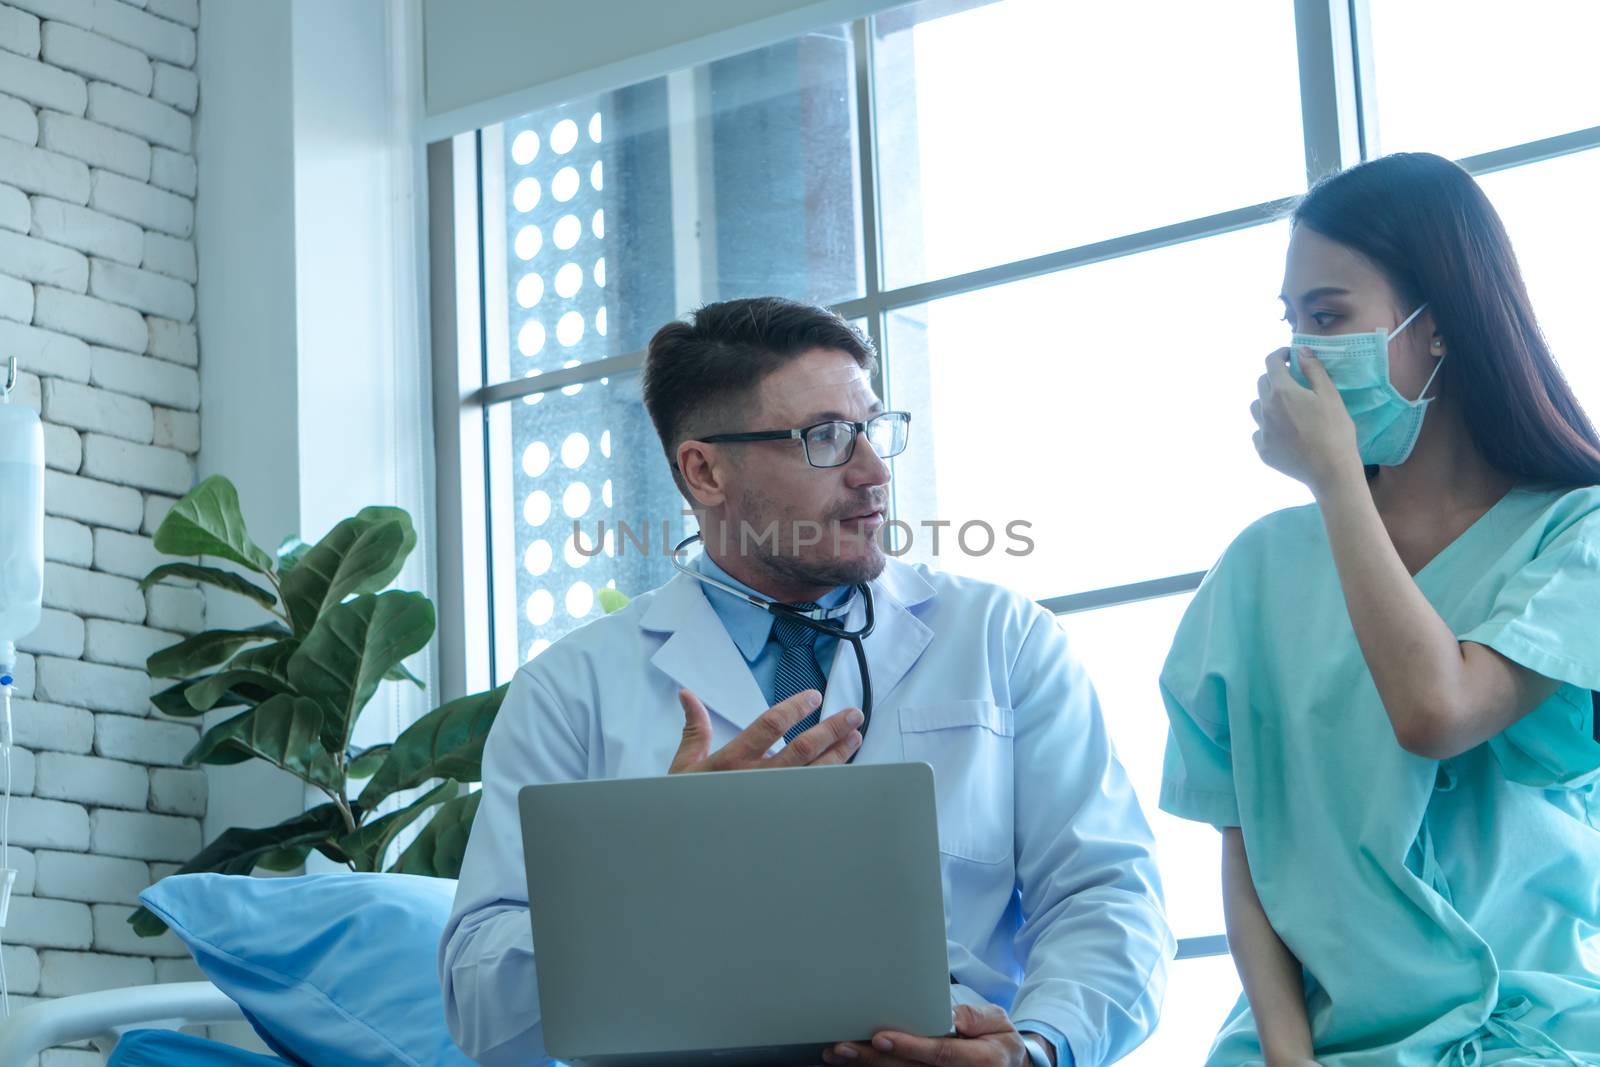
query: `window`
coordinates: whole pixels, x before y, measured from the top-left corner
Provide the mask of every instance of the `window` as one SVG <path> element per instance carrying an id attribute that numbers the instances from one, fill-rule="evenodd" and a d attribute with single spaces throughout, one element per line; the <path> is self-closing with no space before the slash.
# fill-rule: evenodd
<path id="1" fill-rule="evenodd" d="M 1377 152 L 1428 151 L 1454 158 L 1471 156 L 1600 125 L 1600 88 L 1593 65 L 1593 43 L 1600 38 L 1600 7 L 1589 0 L 1534 0 L 1514 8 L 1488 0 L 1371 0 L 1371 61 L 1367 71 L 1375 104 L 1362 117 L 1373 126 L 1367 137 Z"/>
<path id="2" fill-rule="evenodd" d="M 1154 681 L 1191 590 L 1232 537 L 1258 515 L 1310 499 L 1301 486 L 1262 467 L 1252 448 L 1249 405 L 1265 354 L 1288 338 L 1276 297 L 1288 235 L 1281 213 L 1315 176 L 1383 150 L 1423 149 L 1465 159 L 1507 220 L 1544 328 L 1581 398 L 1600 411 L 1600 367 L 1585 356 L 1591 249 L 1600 243 L 1600 104 L 1582 47 L 1600 30 L 1589 0 L 1536 0 L 1512 13 L 1495 4 L 1384 0 L 1349 5 L 1243 0 L 1226 11 L 1170 0 L 1135 7 L 1066 5 L 1044 0 L 928 0 L 457 137 L 445 213 L 453 212 L 456 343 L 440 345 L 440 380 L 462 388 L 441 422 L 442 522 L 459 525 L 464 565 L 456 654 L 488 685 L 600 611 L 600 589 L 639 593 L 668 579 L 667 547 L 690 530 L 638 392 L 643 352 L 653 329 L 703 301 L 771 292 L 828 304 L 860 325 L 880 346 L 885 401 L 915 412 L 913 445 L 894 465 L 901 557 L 1013 586 L 1051 607 L 1095 682 L 1111 732 L 1156 832 L 1172 924 L 1182 943 L 1160 1031 L 1128 1064 L 1193 1062 L 1240 994 L 1222 934 L 1218 835 L 1157 810 L 1166 721 Z"/>
<path id="3" fill-rule="evenodd" d="M 892 289 L 1079 246 L 1293 194 L 1305 186 L 1292 5 L 1278 0 L 1241 0 L 1220 15 L 1215 5 L 1181 3 L 1080 5 L 1050 0 L 1006 0 L 996 3 L 926 0 L 875 18 L 873 43 L 886 284 Z M 1205 165 L 1216 157 L 1229 160 L 1227 168 Z"/>

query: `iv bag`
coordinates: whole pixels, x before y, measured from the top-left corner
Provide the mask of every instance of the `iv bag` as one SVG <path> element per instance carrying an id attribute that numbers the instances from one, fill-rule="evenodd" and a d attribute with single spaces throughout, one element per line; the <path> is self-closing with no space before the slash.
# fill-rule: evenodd
<path id="1" fill-rule="evenodd" d="M 32 632 L 40 623 L 43 579 L 43 496 L 44 450 L 42 426 L 37 412 L 19 404 L 0 404 L 0 645 L 16 641 Z"/>

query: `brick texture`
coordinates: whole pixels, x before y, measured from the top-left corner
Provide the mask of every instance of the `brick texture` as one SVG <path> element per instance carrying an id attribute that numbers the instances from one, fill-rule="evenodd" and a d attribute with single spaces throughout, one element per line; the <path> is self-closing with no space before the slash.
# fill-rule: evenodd
<path id="1" fill-rule="evenodd" d="M 2 946 L 14 1010 L 32 1001 L 138 983 L 193 979 L 196 969 L 176 938 L 139 939 L 125 922 L 140 892 L 198 850 L 208 797 L 205 773 L 181 765 L 199 737 L 198 724 L 157 716 L 149 697 L 169 682 L 153 682 L 143 668 L 149 654 L 205 627 L 204 599 L 192 582 L 176 580 L 140 591 L 137 580 L 164 561 L 150 539 L 163 514 L 193 485 L 200 440 L 200 355 L 195 322 L 195 116 L 201 101 L 195 69 L 199 0 L 0 0 L 0 355 L 16 355 L 21 373 L 13 400 L 41 412 L 46 442 L 45 610 L 36 631 L 20 639 L 13 717 L 11 860 L 19 875 Z M 36 1067 L 84 1067 L 100 1059 L 80 1046 L 44 1052 Z"/>

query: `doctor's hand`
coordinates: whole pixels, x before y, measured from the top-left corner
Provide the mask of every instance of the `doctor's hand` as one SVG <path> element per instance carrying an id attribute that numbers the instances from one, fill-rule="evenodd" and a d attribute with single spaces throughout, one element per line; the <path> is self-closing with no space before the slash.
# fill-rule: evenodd
<path id="1" fill-rule="evenodd" d="M 821 696 L 816 689 L 804 690 L 770 708 L 727 745 L 713 753 L 710 749 L 712 734 L 708 711 L 700 700 L 686 688 L 678 691 L 685 718 L 682 740 L 669 769 L 669 774 L 796 766 L 842 764 L 850 758 L 861 743 L 862 712 L 854 708 L 843 709 L 798 736 L 772 757 L 765 754 L 789 729 L 820 706 Z"/>
<path id="2" fill-rule="evenodd" d="M 1258 381 L 1258 398 L 1250 407 L 1258 428 L 1252 439 L 1264 463 L 1302 482 L 1317 494 L 1343 476 L 1362 477 L 1363 470 L 1357 446 L 1354 425 L 1337 390 L 1320 361 L 1307 348 L 1300 351 L 1300 367 L 1312 388 L 1301 386 L 1287 367 L 1288 348 L 1277 349 L 1267 358 L 1267 372 Z"/>
<path id="3" fill-rule="evenodd" d="M 1004 1009 L 994 1005 L 978 1007 L 962 1004 L 955 1009 L 956 1037 L 929 1038 L 889 1031 L 874 1035 L 871 1043 L 840 1043 L 823 1051 L 823 1060 L 832 1067 L 906 1067 L 910 1065 L 932 1065 L 936 1067 L 1026 1067 L 1029 1061 L 1026 1047 Z"/>

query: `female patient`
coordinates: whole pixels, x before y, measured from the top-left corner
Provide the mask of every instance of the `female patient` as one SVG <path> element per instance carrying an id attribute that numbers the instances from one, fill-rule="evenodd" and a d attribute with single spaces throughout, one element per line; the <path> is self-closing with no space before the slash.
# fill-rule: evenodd
<path id="1" fill-rule="evenodd" d="M 1171 722 L 1162 807 L 1221 827 L 1227 931 L 1246 994 L 1219 1034 L 1209 1065 L 1320 1063 L 1329 1067 L 1600 1063 L 1600 758 L 1591 693 L 1600 683 L 1600 442 L 1543 342 L 1502 223 L 1472 178 L 1436 155 L 1406 154 L 1380 158 L 1320 182 L 1295 209 L 1282 295 L 1294 338 L 1269 357 L 1253 409 L 1262 461 L 1309 486 L 1316 504 L 1267 516 L 1242 533 L 1204 581 L 1182 623 L 1160 679 Z"/>

